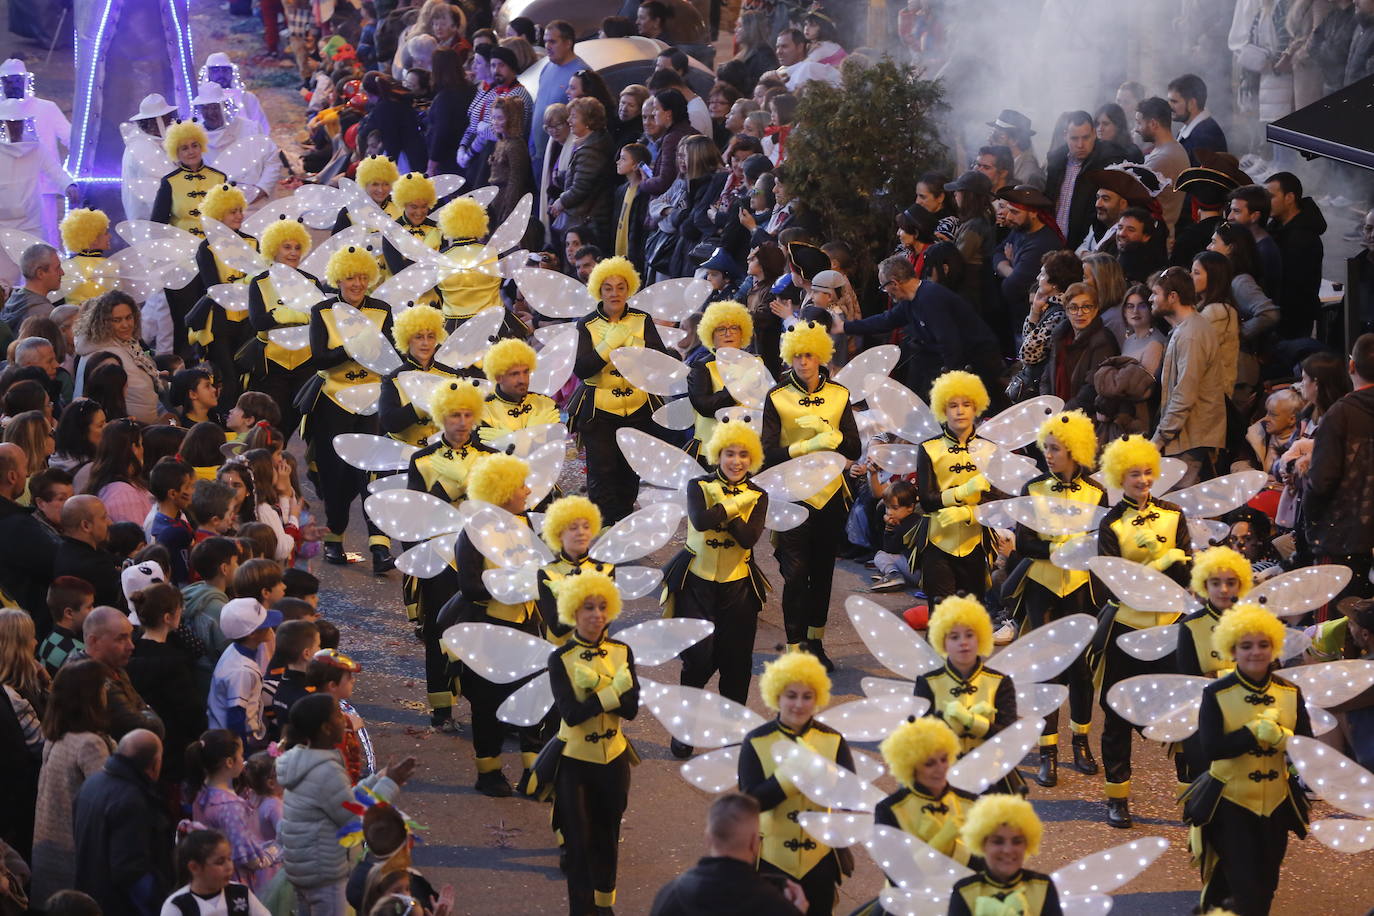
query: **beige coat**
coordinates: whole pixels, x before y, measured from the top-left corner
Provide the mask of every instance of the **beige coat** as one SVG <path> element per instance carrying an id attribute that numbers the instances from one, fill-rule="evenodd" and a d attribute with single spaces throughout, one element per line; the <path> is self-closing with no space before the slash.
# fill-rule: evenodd
<path id="1" fill-rule="evenodd" d="M 114 747 L 106 736 L 92 732 L 69 733 L 45 746 L 43 763 L 40 771 L 34 833 L 31 900 L 41 903 L 56 891 L 74 886 L 75 841 L 73 836 L 74 804 L 76 796 L 87 777 L 101 769 Z"/>
<path id="2" fill-rule="evenodd" d="M 1215 331 L 1207 318 L 1195 312 L 1174 328 L 1170 336 L 1161 370 L 1161 411 L 1154 438 L 1165 456 L 1177 455 L 1195 448 L 1225 446 L 1227 424 L 1223 361 L 1220 357 L 1220 345 Z"/>

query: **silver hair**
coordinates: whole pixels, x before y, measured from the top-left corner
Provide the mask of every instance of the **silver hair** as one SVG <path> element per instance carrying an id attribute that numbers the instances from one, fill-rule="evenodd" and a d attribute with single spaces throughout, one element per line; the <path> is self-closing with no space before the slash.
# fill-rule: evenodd
<path id="1" fill-rule="evenodd" d="M 37 272 L 46 265 L 50 256 L 57 256 L 58 252 L 54 247 L 45 243 L 37 243 L 25 249 L 21 255 L 19 264 L 23 278 L 27 280 L 36 276 Z"/>
<path id="2" fill-rule="evenodd" d="M 52 342 L 44 337 L 33 336 L 24 338 L 17 342 L 15 349 L 14 360 L 16 364 L 21 367 L 28 365 L 26 357 L 39 351 L 44 347 L 52 348 Z"/>

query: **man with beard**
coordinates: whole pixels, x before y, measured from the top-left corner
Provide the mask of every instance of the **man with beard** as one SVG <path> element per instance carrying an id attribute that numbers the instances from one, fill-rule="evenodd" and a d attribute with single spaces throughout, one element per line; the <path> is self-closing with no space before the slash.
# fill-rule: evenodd
<path id="1" fill-rule="evenodd" d="M 1135 112 L 1136 132 L 1142 142 L 1153 146 L 1143 159 L 1145 167 L 1167 179 L 1172 186 L 1161 191 L 1158 197 L 1165 224 L 1171 238 L 1182 211 L 1185 196 L 1175 188 L 1179 175 L 1191 165 L 1188 153 L 1173 137 L 1171 127 L 1171 115 L 1168 103 L 1163 99 L 1154 96 L 1139 103 Z"/>
<path id="2" fill-rule="evenodd" d="M 1158 190 L 1158 180 L 1149 170 L 1142 167 L 1117 166 L 1090 171 L 1084 175 L 1085 182 L 1096 189 L 1094 199 L 1094 218 L 1086 236 L 1076 250 L 1080 256 L 1098 251 L 1114 255 L 1119 255 L 1118 224 L 1123 213 L 1132 206 L 1150 208 L 1153 194 Z"/>

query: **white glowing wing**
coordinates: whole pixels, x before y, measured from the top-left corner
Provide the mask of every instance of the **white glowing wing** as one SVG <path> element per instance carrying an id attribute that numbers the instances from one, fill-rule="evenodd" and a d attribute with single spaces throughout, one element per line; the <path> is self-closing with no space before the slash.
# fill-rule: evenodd
<path id="1" fill-rule="evenodd" d="M 644 391 L 666 397 L 686 394 L 689 367 L 677 358 L 647 347 L 620 347 L 610 352 L 610 360 L 615 367 L 630 383 Z"/>
<path id="2" fill-rule="evenodd" d="M 996 489 L 1004 493 L 1019 493 L 1026 484 L 1040 473 L 1039 467 L 1029 458 L 1003 449 L 997 448 L 987 456 L 979 459 L 978 463 L 982 472 Z"/>
<path id="3" fill-rule="evenodd" d="M 1068 668 L 1083 651 L 1094 635 L 1097 625 L 1096 619 L 1090 615 L 1081 613 L 1068 616 L 1037 628 L 1022 636 L 996 654 L 993 666 L 996 670 L 1012 678 L 1015 684 L 1046 682 Z"/>
<path id="4" fill-rule="evenodd" d="M 407 469 L 410 457 L 419 449 L 392 438 L 363 433 L 348 433 L 335 436 L 333 440 L 334 449 L 337 455 L 350 465 L 364 471 L 398 471 Z"/>
<path id="5" fill-rule="evenodd" d="M 1344 853 L 1357 853 L 1374 849 L 1374 821 L 1339 818 L 1326 818 L 1311 823 L 1309 829 L 1319 842 L 1331 849 Z"/>
<path id="6" fill-rule="evenodd" d="M 536 567 L 498 568 L 485 569 L 482 573 L 482 581 L 488 592 L 500 603 L 513 605 L 538 600 L 538 571 Z"/>
<path id="7" fill-rule="evenodd" d="M 1092 573 L 1102 580 L 1121 602 L 1135 609 L 1148 612 L 1181 614 L 1189 612 L 1198 606 L 1196 598 L 1162 572 L 1120 557 L 1100 556 L 1087 561 Z"/>
<path id="8" fill-rule="evenodd" d="M 538 353 L 537 367 L 531 373 L 530 390 L 554 398 L 571 377 L 576 354 L 578 332 L 575 325 L 557 326 L 559 332 L 547 339 Z"/>
<path id="9" fill-rule="evenodd" d="M 814 803 L 824 807 L 867 812 L 883 799 L 883 793 L 862 780 L 855 774 L 801 743 L 777 742 L 772 747 L 772 756 L 779 772 L 792 781 L 799 791 Z"/>
<path id="10" fill-rule="evenodd" d="M 703 279 L 691 278 L 679 278 L 661 281 L 642 290 L 628 301 L 628 306 L 648 313 L 655 319 L 676 323 L 684 320 L 700 308 L 711 291 L 710 285 Z"/>
<path id="11" fill-rule="evenodd" d="M 913 681 L 868 676 L 861 679 L 861 689 L 866 697 L 875 697 L 913 693 Z"/>
<path id="12" fill-rule="evenodd" d="M 616 569 L 614 577 L 623 600 L 631 600 L 647 596 L 653 592 L 662 582 L 662 570 L 638 566 L 629 566 Z"/>
<path id="13" fill-rule="evenodd" d="M 463 195 L 465 197 L 475 201 L 485 208 L 489 207 L 492 202 L 500 193 L 500 187 L 493 185 L 488 185 L 480 188 L 474 189 Z"/>
<path id="14" fill-rule="evenodd" d="M 491 234 L 486 244 L 491 256 L 497 258 L 516 248 L 527 231 L 532 209 L 532 195 L 526 194 L 519 199 L 505 220 Z"/>
<path id="15" fill-rule="evenodd" d="M 150 253 L 159 252 L 163 259 L 170 260 L 178 256 L 193 259 L 199 244 L 199 239 L 182 229 L 166 224 L 153 222 L 148 220 L 126 220 L 117 224 L 115 232 L 118 236 L 131 246 L 140 246 L 150 242 L 166 243 L 158 249 L 149 249 Z"/>
<path id="16" fill-rule="evenodd" d="M 1283 660 L 1296 658 L 1302 656 L 1311 648 L 1312 638 L 1303 630 L 1292 627 L 1286 627 L 1284 642 L 1276 657 Z"/>
<path id="17" fill-rule="evenodd" d="M 274 264 L 269 270 L 269 277 L 278 296 L 286 306 L 308 314 L 313 306 L 325 297 L 317 286 L 296 270 L 283 264 Z"/>
<path id="18" fill-rule="evenodd" d="M 945 662 L 926 641 L 919 636 L 895 613 L 862 596 L 853 595 L 845 600 L 845 608 L 859 636 L 880 664 L 897 674 L 913 681 L 920 675 L 942 667 Z"/>
<path id="19" fill-rule="evenodd" d="M 1363 817 L 1374 816 L 1374 775 L 1354 761 L 1316 739 L 1296 736 L 1288 737 L 1285 748 L 1288 757 L 1307 786 L 1331 805 L 1350 814 Z"/>
<path id="20" fill-rule="evenodd" d="M 537 447 L 526 459 L 529 469 L 527 483 L 531 491 L 526 503 L 527 508 L 534 508 L 549 494 L 561 474 L 568 450 L 563 440 L 559 439 Z"/>
<path id="21" fill-rule="evenodd" d="M 713 795 L 722 793 L 738 787 L 738 761 L 740 749 L 739 745 L 731 745 L 699 755 L 685 762 L 680 768 L 680 772 L 684 779 L 697 788 Z"/>
<path id="22" fill-rule="evenodd" d="M 866 377 L 871 374 L 888 376 L 897 365 L 901 352 L 898 346 L 890 344 L 884 344 L 864 350 L 853 358 L 833 376 L 832 381 L 849 390 L 851 402 L 858 402 L 864 399 L 864 386 Z"/>
<path id="23" fill-rule="evenodd" d="M 407 489 L 395 489 L 369 496 L 364 502 L 364 509 L 374 524 L 390 537 L 404 541 L 414 542 L 461 531 L 473 511 L 466 502 L 459 508 L 430 494 Z"/>
<path id="24" fill-rule="evenodd" d="M 1312 732 L 1314 736 L 1319 737 L 1337 728 L 1339 723 L 1336 717 L 1322 708 L 1307 701 L 1305 705 L 1308 712 Z"/>
<path id="25" fill-rule="evenodd" d="M 46 244 L 43 239 L 29 233 L 13 229 L 2 229 L 0 233 L 0 249 L 11 263 L 7 266 L 12 272 L 8 279 L 20 279 L 18 272 L 20 267 L 24 251 L 36 244 Z"/>
<path id="26" fill-rule="evenodd" d="M 354 224 L 351 228 L 360 228 L 373 231 L 382 231 L 394 222 L 371 198 L 361 186 L 351 179 L 342 176 L 337 179 L 338 188 L 347 196 L 348 213 Z"/>
<path id="27" fill-rule="evenodd" d="M 1182 674 L 1152 674 L 1127 678 L 1112 686 L 1108 691 L 1107 700 L 1112 709 L 1134 725 L 1145 726 L 1172 711 L 1192 705 L 1194 709 L 1210 679 Z"/>
<path id="28" fill-rule="evenodd" d="M 688 398 L 683 397 L 667 401 L 651 415 L 654 422 L 666 429 L 679 430 L 685 430 L 693 427 L 697 416 Z"/>
<path id="29" fill-rule="evenodd" d="M 1225 522 L 1209 519 L 1185 516 L 1192 548 L 1198 550 L 1220 544 L 1229 536 L 1230 526 Z"/>
<path id="30" fill-rule="evenodd" d="M 382 230 L 383 236 L 401 256 L 413 263 L 425 264 L 438 267 L 442 262 L 442 257 L 436 249 L 432 248 L 423 241 L 410 233 L 401 223 L 393 221 Z"/>
<path id="31" fill-rule="evenodd" d="M 658 333 L 660 341 L 668 348 L 677 348 L 686 337 L 688 332 L 680 328 L 666 325 L 656 325 L 656 332 Z"/>
<path id="32" fill-rule="evenodd" d="M 1000 529 L 1010 532 L 1014 532 L 1017 522 L 1011 514 L 1003 509 L 1004 504 L 1010 500 L 996 500 L 991 502 L 981 503 L 975 508 L 975 517 L 979 524 L 989 528 Z"/>
<path id="33" fill-rule="evenodd" d="M 1016 766 L 1038 744 L 1045 722 L 1038 718 L 1021 718 L 960 759 L 948 772 L 948 781 L 954 788 L 976 795 L 980 794 L 1009 774 Z"/>
<path id="34" fill-rule="evenodd" d="M 885 472 L 894 475 L 906 475 L 916 472 L 921 446 L 901 444 L 877 444 L 870 447 L 868 455 L 869 459 Z"/>
<path id="35" fill-rule="evenodd" d="M 584 285 L 573 278 L 553 270 L 526 267 L 514 270 L 514 279 L 522 295 L 533 310 L 541 315 L 551 318 L 580 318 L 589 314 L 595 309 L 597 304 Z"/>
<path id="36" fill-rule="evenodd" d="M 1098 505 L 1037 493 L 996 502 L 999 511 L 1007 513 L 1012 519 L 1038 533 L 1053 537 L 1082 534 L 1096 529 L 1109 510 Z M 989 524 L 980 517 L 979 522 Z M 975 515 L 984 507 L 980 506 Z"/>
<path id="37" fill-rule="evenodd" d="M 683 743 L 699 748 L 716 748 L 741 742 L 750 731 L 764 724 L 763 718 L 746 707 L 706 690 L 674 685 L 665 685 L 641 677 L 641 701 L 659 720 L 672 737 Z"/>
<path id="38" fill-rule="evenodd" d="M 537 726 L 547 715 L 554 701 L 548 672 L 543 672 L 527 683 L 521 686 L 502 702 L 497 711 L 497 717 L 502 721 L 521 727 Z"/>
<path id="39" fill-rule="evenodd" d="M 884 764 L 876 755 L 857 750 L 851 749 L 851 754 L 855 767 L 854 772 L 859 779 L 867 783 L 874 783 L 886 774 L 886 768 Z"/>
<path id="40" fill-rule="evenodd" d="M 885 914 L 893 916 L 944 916 L 948 911 L 953 882 L 941 880 L 930 884 L 912 885 L 908 887 L 887 887 L 879 894 L 879 901 Z"/>
<path id="41" fill-rule="evenodd" d="M 909 833 L 888 825 L 874 824 L 870 840 L 864 845 L 876 864 L 898 888 L 915 891 L 923 888 L 934 889 L 943 887 L 943 896 L 938 899 L 940 909 L 915 911 L 944 913 L 948 905 L 950 888 L 959 881 L 973 874 L 971 870 L 939 852 Z M 890 912 L 910 912 L 901 908 L 892 909 L 884 897 L 882 906 Z"/>
<path id="42" fill-rule="evenodd" d="M 280 151 L 274 141 L 264 134 L 252 134 L 243 137 L 217 153 L 210 164 L 224 171 L 231 182 L 241 183 L 258 175 L 263 159 L 279 155 Z M 270 196 L 274 189 L 266 188 L 262 190 Z"/>
<path id="43" fill-rule="evenodd" d="M 245 314 L 248 309 L 249 288 L 247 284 L 241 283 L 233 283 L 231 284 L 218 284 L 211 287 L 206 291 L 209 298 L 226 310 L 226 312 Z"/>
<path id="44" fill-rule="evenodd" d="M 837 478 L 844 471 L 845 459 L 834 451 L 816 452 L 790 459 L 758 474 L 753 480 L 756 485 L 767 492 L 769 496 L 788 501 L 803 501 L 813 496 Z"/>
<path id="45" fill-rule="evenodd" d="M 1197 730 L 1200 707 L 1200 701 L 1194 701 L 1172 710 L 1156 719 L 1146 726 L 1142 733 L 1149 740 L 1167 743 L 1182 741 L 1194 734 Z"/>
<path id="46" fill-rule="evenodd" d="M 1162 837 L 1149 836 L 1088 855 L 1052 873 L 1050 878 L 1061 895 L 1105 895 L 1116 891 L 1141 874 L 1162 855 L 1170 843 Z"/>
<path id="47" fill-rule="evenodd" d="M 1176 492 L 1169 493 L 1167 499 L 1181 508 L 1185 515 L 1207 518 L 1216 517 L 1243 505 L 1265 488 L 1269 476 L 1263 471 L 1249 470 L 1214 478 Z"/>
<path id="48" fill-rule="evenodd" d="M 337 301 L 331 308 L 337 329 L 345 350 L 350 357 L 361 365 L 382 377 L 386 377 L 402 366 L 400 357 L 392 345 L 373 322 L 368 319 L 360 310 L 342 301 Z"/>
<path id="49" fill-rule="evenodd" d="M 367 493 L 371 495 L 391 490 L 405 489 L 407 484 L 406 474 L 391 474 L 376 478 L 367 484 Z"/>
<path id="50" fill-rule="evenodd" d="M 443 647 L 487 680 L 500 684 L 510 683 L 544 669 L 552 649 L 547 641 L 509 627 L 485 623 L 463 623 L 448 628 L 441 636 Z"/>
<path id="51" fill-rule="evenodd" d="M 1374 683 L 1374 661 L 1362 659 L 1347 659 L 1318 664 L 1281 669 L 1281 676 L 1297 685 L 1302 691 L 1305 700 L 1320 707 L 1335 707 L 1349 702 L 1367 691 Z"/>
<path id="52" fill-rule="evenodd" d="M 270 341 L 287 350 L 296 351 L 307 349 L 309 345 L 309 325 L 293 325 L 274 328 L 268 331 L 267 335 Z"/>
<path id="53" fill-rule="evenodd" d="M 323 185 L 303 185 L 287 197 L 274 199 L 247 217 L 240 228 L 242 232 L 257 237 L 271 223 L 279 219 L 293 219 L 316 210 L 327 211 L 329 223 L 323 228 L 332 228 L 336 212 L 346 204 L 346 197 L 337 189 Z M 314 225 L 307 216 L 307 224 Z"/>
<path id="54" fill-rule="evenodd" d="M 395 306 L 405 303 L 411 303 L 423 297 L 425 293 L 437 286 L 443 275 L 443 269 L 431 263 L 417 262 L 403 269 L 382 282 L 372 294 L 376 298 Z"/>
<path id="55" fill-rule="evenodd" d="M 1096 532 L 1090 532 L 1071 538 L 1051 551 L 1051 560 L 1053 564 L 1064 569 L 1083 571 L 1089 571 L 1089 561 L 1098 555 L 1098 538 Z"/>
<path id="56" fill-rule="evenodd" d="M 364 249 L 375 255 L 380 253 L 379 249 L 374 250 L 375 246 L 379 246 L 380 242 L 376 241 L 365 226 L 355 224 L 325 240 L 312 250 L 301 262 L 300 269 L 319 278 L 325 276 L 328 262 L 334 253 L 349 247 L 354 247 Z"/>
<path id="57" fill-rule="evenodd" d="M 266 269 L 269 263 L 263 256 L 235 232 L 218 220 L 208 216 L 202 216 L 201 222 L 208 244 L 219 261 L 242 273 L 253 276 Z"/>
<path id="58" fill-rule="evenodd" d="M 354 385 L 349 385 L 339 390 L 336 395 L 341 405 L 350 412 L 362 416 L 371 416 L 378 410 L 381 385 L 378 381 Z"/>
<path id="59" fill-rule="evenodd" d="M 455 194 L 462 189 L 465 183 L 463 176 L 451 174 L 434 175 L 430 178 L 435 190 L 436 198 L 441 201 Z"/>
<path id="60" fill-rule="evenodd" d="M 711 635 L 715 627 L 710 621 L 688 618 L 661 618 L 646 621 L 617 632 L 615 638 L 627 644 L 633 650 L 636 666 L 652 667 L 664 664 L 676 657 L 682 652 Z"/>
<path id="61" fill-rule="evenodd" d="M 489 504 L 475 510 L 466 529 L 471 542 L 488 560 L 500 567 L 515 568 L 531 565 L 542 566 L 552 562 L 553 557 L 548 548 L 523 521 L 500 508 Z"/>
<path id="62" fill-rule="evenodd" d="M 455 532 L 424 541 L 404 551 L 396 560 L 396 566 L 406 575 L 422 579 L 428 579 L 437 576 L 453 562 L 459 533 Z M 383 492 L 395 492 L 390 489 Z"/>
<path id="63" fill-rule="evenodd" d="M 1052 415 L 1063 410 L 1063 400 L 1053 396 L 1040 396 L 1016 404 L 978 425 L 977 436 L 989 440 L 1006 449 L 1011 450 L 1023 447 L 1035 441 L 1040 426 Z"/>
<path id="64" fill-rule="evenodd" d="M 506 431 L 492 438 L 488 445 L 498 451 L 505 451 L 527 460 L 538 449 L 547 444 L 556 442 L 565 445 L 568 437 L 567 428 L 560 422 L 538 424 L 521 429 Z"/>
<path id="65" fill-rule="evenodd" d="M 1016 685 L 1015 690 L 1018 716 L 1033 718 L 1044 718 L 1054 711 L 1062 707 L 1069 697 L 1067 687 L 1058 684 L 1028 683 L 1024 685 Z"/>
<path id="66" fill-rule="evenodd" d="M 439 385 L 455 380 L 445 376 L 416 370 L 408 370 L 399 374 L 396 379 L 396 383 L 407 399 L 421 415 L 428 415 L 428 407 L 435 391 Z M 469 379 L 458 379 L 463 383 L 468 383 Z"/>
<path id="67" fill-rule="evenodd" d="M 765 524 L 767 530 L 781 532 L 791 530 L 801 525 L 807 518 L 809 513 L 805 506 L 783 500 L 775 500 L 770 497 Z"/>
<path id="68" fill-rule="evenodd" d="M 1179 627 L 1174 624 L 1144 628 L 1121 634 L 1117 639 L 1117 643 L 1129 656 L 1146 661 L 1155 661 L 1165 658 L 1176 651 L 1179 637 Z"/>
<path id="69" fill-rule="evenodd" d="M 767 393 L 776 383 L 760 357 L 736 348 L 722 346 L 715 353 L 717 367 L 727 391 L 739 404 L 754 410 L 762 410 Z"/>
<path id="70" fill-rule="evenodd" d="M 435 354 L 435 360 L 445 365 L 457 368 L 466 367 L 476 363 L 496 340 L 505 316 L 504 308 L 490 307 L 480 311 L 464 322 L 446 339 Z"/>
<path id="71" fill-rule="evenodd" d="M 1254 587 L 1245 597 L 1246 602 L 1260 603 L 1269 611 L 1282 618 L 1298 616 L 1333 600 L 1347 586 L 1352 574 L 1350 567 L 1336 564 L 1305 567 L 1281 574 Z"/>
<path id="72" fill-rule="evenodd" d="M 591 559 L 618 565 L 650 554 L 667 544 L 685 517 L 686 511 L 682 505 L 664 502 L 635 511 L 618 522 L 596 540 L 590 550 Z"/>
<path id="73" fill-rule="evenodd" d="M 631 428 L 622 428 L 616 432 L 617 443 L 630 466 L 647 484 L 671 490 L 680 490 L 693 478 L 703 474 L 701 465 L 681 450 L 647 433 Z"/>
<path id="74" fill-rule="evenodd" d="M 818 720 L 840 732 L 850 741 L 874 741 L 881 740 L 910 717 L 919 717 L 925 714 L 929 707 L 929 701 L 915 696 L 909 689 L 906 695 L 895 694 L 879 696 L 848 702 L 827 709 L 816 716 Z"/>
<path id="75" fill-rule="evenodd" d="M 138 250 L 131 248 L 127 248 L 110 256 L 100 263 L 100 272 L 104 281 L 134 297 L 138 301 L 145 301 L 162 289 L 164 280 L 162 274 L 156 267 L 145 264 L 140 260 Z"/>
<path id="76" fill-rule="evenodd" d="M 872 373 L 864 377 L 862 386 L 866 400 L 872 409 L 882 415 L 886 427 L 910 443 L 919 443 L 941 434 L 940 424 L 927 404 L 907 387 L 881 374 Z"/>
<path id="77" fill-rule="evenodd" d="M 798 824 L 809 834 L 832 848 L 845 848 L 863 843 L 871 837 L 874 824 L 873 815 L 865 813 L 804 811 L 797 815 Z"/>

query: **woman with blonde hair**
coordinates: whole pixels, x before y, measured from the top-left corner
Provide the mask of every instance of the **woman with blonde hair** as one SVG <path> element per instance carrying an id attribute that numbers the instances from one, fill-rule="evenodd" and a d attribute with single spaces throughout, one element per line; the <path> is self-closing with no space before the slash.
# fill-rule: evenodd
<path id="1" fill-rule="evenodd" d="M 1124 342 L 1127 328 L 1117 307 L 1124 301 L 1127 290 L 1127 283 L 1119 261 L 1112 255 L 1101 252 L 1093 252 L 1082 256 L 1083 282 L 1095 291 L 1101 317 L 1103 322 L 1117 339 L 1119 346 Z"/>
<path id="2" fill-rule="evenodd" d="M 28 460 L 28 475 L 30 479 L 40 471 L 47 467 L 48 460 L 55 450 L 55 441 L 52 427 L 49 420 L 42 411 L 30 410 L 21 413 L 10 419 L 5 426 L 4 435 L 4 442 L 17 444 L 25 453 Z"/>
<path id="3" fill-rule="evenodd" d="M 157 423 L 163 412 L 158 399 L 166 388 L 156 364 L 141 342 L 141 324 L 139 307 L 132 298 L 123 292 L 111 291 L 88 303 L 78 318 L 74 330 L 77 354 L 83 357 L 77 373 L 78 379 L 83 378 L 85 358 L 100 351 L 108 351 L 116 355 L 127 376 L 125 397 L 128 414 L 143 424 Z"/>
<path id="4" fill-rule="evenodd" d="M 530 159 L 525 134 L 524 120 L 526 115 L 525 102 L 519 97 L 513 94 L 498 97 L 492 101 L 491 126 L 497 137 L 496 145 L 491 155 L 489 183 L 498 187 L 500 191 L 489 207 L 491 225 L 498 226 L 511 214 L 519 200 L 530 190 L 532 180 Z"/>
<path id="5" fill-rule="evenodd" d="M 417 65 L 404 54 L 411 39 L 421 36 L 428 36 L 434 40 L 434 48 L 457 49 L 465 45 L 466 18 L 462 8 L 445 0 L 425 0 L 413 24 L 402 33 L 397 42 L 397 51 L 392 62 L 391 75 L 397 82 L 404 78 L 406 70 Z"/>

